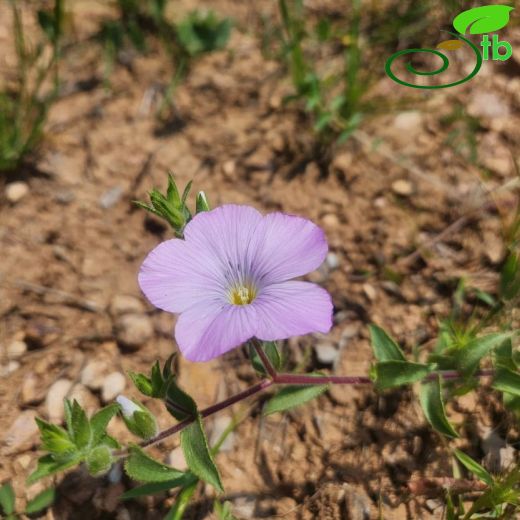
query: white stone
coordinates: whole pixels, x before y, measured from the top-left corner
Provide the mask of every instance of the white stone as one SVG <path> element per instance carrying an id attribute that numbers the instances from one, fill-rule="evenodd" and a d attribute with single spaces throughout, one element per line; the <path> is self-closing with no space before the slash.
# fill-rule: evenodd
<path id="1" fill-rule="evenodd" d="M 20 340 L 13 340 L 7 347 L 7 357 L 10 359 L 17 359 L 24 355 L 27 350 L 27 345 L 24 341 Z"/>
<path id="2" fill-rule="evenodd" d="M 331 365 L 337 360 L 339 353 L 338 349 L 331 343 L 323 342 L 315 345 L 315 350 L 318 361 L 322 364 Z"/>
<path id="3" fill-rule="evenodd" d="M 107 403 L 113 401 L 117 396 L 123 392 L 126 386 L 126 378 L 122 373 L 118 372 L 113 372 L 107 376 L 103 382 L 101 395 L 103 402 Z"/>
<path id="4" fill-rule="evenodd" d="M 62 378 L 55 381 L 48 391 L 46 398 L 45 406 L 49 420 L 56 423 L 62 423 L 64 416 L 64 401 L 72 387 L 73 383 L 69 379 Z"/>
<path id="5" fill-rule="evenodd" d="M 24 182 L 19 181 L 17 182 L 13 182 L 8 184 L 5 189 L 5 195 L 8 201 L 14 204 L 19 201 L 29 193 L 29 188 L 28 184 Z"/>
<path id="6" fill-rule="evenodd" d="M 88 362 L 82 370 L 80 378 L 81 383 L 92 390 L 97 390 L 101 388 L 103 384 L 107 370 L 107 366 L 105 362 L 95 360 Z"/>
<path id="7" fill-rule="evenodd" d="M 133 349 L 137 349 L 147 342 L 153 336 L 153 325 L 148 315 L 131 313 L 120 316 L 116 323 L 116 335 L 118 342 L 127 347 Z"/>

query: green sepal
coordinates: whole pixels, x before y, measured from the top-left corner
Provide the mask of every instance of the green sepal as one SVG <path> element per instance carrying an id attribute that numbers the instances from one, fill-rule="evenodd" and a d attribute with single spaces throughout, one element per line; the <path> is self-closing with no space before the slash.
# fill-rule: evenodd
<path id="1" fill-rule="evenodd" d="M 200 191 L 197 195 L 196 200 L 196 212 L 197 214 L 202 212 L 209 211 L 210 211 L 210 206 L 205 193 L 204 191 Z"/>
<path id="2" fill-rule="evenodd" d="M 120 409 L 120 405 L 113 403 L 105 407 L 100 410 L 93 415 L 90 420 L 90 424 L 92 432 L 92 445 L 95 446 L 99 444 L 106 436 L 106 429 L 111 419 L 117 414 Z"/>
<path id="3" fill-rule="evenodd" d="M 144 375 L 144 374 L 132 372 L 128 372 L 129 376 L 136 387 L 142 394 L 148 397 L 153 397 L 153 389 L 151 379 Z"/>
<path id="4" fill-rule="evenodd" d="M 192 397 L 182 390 L 177 384 L 174 378 L 171 378 L 166 389 L 165 401 L 165 405 L 169 413 L 179 421 L 196 416 L 197 412 L 197 407 L 195 402 Z"/>
<path id="5" fill-rule="evenodd" d="M 282 358 L 277 346 L 276 342 L 270 341 L 263 342 L 261 347 L 276 371 L 280 370 L 282 366 Z M 262 361 L 251 341 L 248 346 L 249 357 L 253 367 L 260 375 L 267 375 L 267 372 Z"/>
<path id="6" fill-rule="evenodd" d="M 113 459 L 111 451 L 108 447 L 109 446 L 101 445 L 94 448 L 87 454 L 86 458 L 86 462 L 87 468 L 89 472 L 92 476 L 99 476 L 107 472 L 110 468 L 113 462 Z"/>
<path id="7" fill-rule="evenodd" d="M 181 445 L 188 467 L 192 473 L 202 480 L 210 484 L 219 492 L 223 492 L 223 488 L 218 470 L 216 466 L 212 455 L 210 451 L 200 415 L 197 415 L 196 419 L 188 426 L 181 431 Z"/>

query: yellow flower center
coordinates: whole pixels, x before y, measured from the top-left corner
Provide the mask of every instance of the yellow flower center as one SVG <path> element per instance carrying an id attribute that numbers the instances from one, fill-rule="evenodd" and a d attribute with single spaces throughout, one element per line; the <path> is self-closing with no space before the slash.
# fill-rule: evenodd
<path id="1" fill-rule="evenodd" d="M 249 284 L 247 285 L 238 285 L 234 287 L 230 290 L 229 297 L 231 303 L 235 305 L 246 305 L 251 303 L 255 298 L 257 293 L 256 289 L 253 285 Z"/>

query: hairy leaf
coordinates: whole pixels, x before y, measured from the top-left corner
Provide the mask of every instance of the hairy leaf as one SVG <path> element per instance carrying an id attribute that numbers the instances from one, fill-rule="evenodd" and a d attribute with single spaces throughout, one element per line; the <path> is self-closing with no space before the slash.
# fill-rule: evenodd
<path id="1" fill-rule="evenodd" d="M 90 422 L 92 433 L 92 443 L 94 446 L 100 443 L 100 442 L 105 435 L 107 426 L 110 421 L 118 412 L 120 408 L 119 404 L 113 403 L 103 408 L 94 414 L 90 420 Z"/>
<path id="2" fill-rule="evenodd" d="M 186 461 L 189 468 L 196 476 L 215 487 L 219 492 L 223 492 L 223 488 L 218 470 L 210 452 L 206 436 L 203 427 L 201 417 L 197 416 L 196 420 L 183 430 L 181 432 L 181 444 Z"/>
<path id="3" fill-rule="evenodd" d="M 394 360 L 399 361 L 405 361 L 406 359 L 401 349 L 395 341 L 381 328 L 373 324 L 369 326 L 372 346 L 376 359 L 381 362 Z"/>
<path id="4" fill-rule="evenodd" d="M 330 385 L 326 384 L 320 385 L 292 385 L 283 388 L 269 400 L 264 409 L 264 415 L 268 415 L 277 412 L 282 412 L 307 402 L 317 397 L 327 391 Z"/>
<path id="5" fill-rule="evenodd" d="M 129 477 L 136 480 L 144 482 L 161 482 L 170 481 L 179 478 L 185 474 L 181 471 L 161 463 L 152 458 L 148 455 L 139 447 L 134 445 L 129 448 L 130 453 L 125 463 L 125 469 Z"/>
<path id="6" fill-rule="evenodd" d="M 425 416 L 431 425 L 440 433 L 448 437 L 453 438 L 459 437 L 457 433 L 447 419 L 442 392 L 442 382 L 440 376 L 431 382 L 421 383 L 420 396 L 420 402 Z"/>
<path id="7" fill-rule="evenodd" d="M 68 432 L 59 426 L 47 422 L 37 417 L 35 420 L 39 429 L 43 448 L 48 451 L 55 454 L 66 454 L 75 452 L 77 448 L 70 438 Z"/>
<path id="8" fill-rule="evenodd" d="M 415 363 L 404 361 L 386 361 L 375 364 L 375 383 L 379 389 L 385 389 L 413 383 L 425 378 L 434 369 L 434 365 L 430 365 Z"/>
<path id="9" fill-rule="evenodd" d="M 56 496 L 56 491 L 54 487 L 52 487 L 42 491 L 38 495 L 28 502 L 26 507 L 25 514 L 29 515 L 34 514 L 40 512 L 49 507 L 53 504 Z"/>
<path id="10" fill-rule="evenodd" d="M 193 484 L 191 483 L 198 481 L 198 478 L 189 472 L 188 472 L 177 478 L 161 482 L 153 482 L 136 487 L 124 493 L 121 497 L 123 499 L 129 499 L 160 493 L 176 487 Z"/>
<path id="11" fill-rule="evenodd" d="M 6 515 L 10 515 L 14 513 L 15 501 L 15 496 L 13 488 L 9 481 L 0 488 L 0 505 L 3 511 Z"/>

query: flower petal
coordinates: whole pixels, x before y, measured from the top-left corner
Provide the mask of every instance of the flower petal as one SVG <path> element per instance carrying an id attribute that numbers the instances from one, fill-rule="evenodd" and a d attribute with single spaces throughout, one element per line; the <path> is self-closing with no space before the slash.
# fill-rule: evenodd
<path id="1" fill-rule="evenodd" d="M 307 219 L 280 213 L 272 213 L 265 216 L 256 231 L 262 246 L 258 246 L 259 253 L 254 260 L 253 269 L 261 283 L 266 284 L 281 282 L 306 274 L 318 268 L 326 257 L 328 246 L 323 230 Z"/>
<path id="2" fill-rule="evenodd" d="M 201 300 L 221 297 L 223 302 L 225 298 L 225 291 L 224 287 L 226 282 L 216 261 L 211 255 L 196 249 L 190 244 L 180 239 L 173 239 L 161 243 L 149 253 L 142 265 L 138 277 L 138 281 L 142 291 L 153 305 L 169 312 L 182 312 Z"/>
<path id="3" fill-rule="evenodd" d="M 284 339 L 294 336 L 315 332 L 328 333 L 332 326 L 332 313 L 333 307 L 330 295 L 326 290 L 312 283 L 299 281 L 290 281 L 276 284 L 264 288 L 251 306 L 255 308 L 258 321 L 255 334 L 258 339 L 269 341 Z"/>
<path id="4" fill-rule="evenodd" d="M 184 233 L 185 239 L 194 249 L 207 252 L 220 265 L 221 273 L 228 282 L 228 286 L 238 281 L 242 281 L 248 276 L 253 259 L 257 254 L 259 239 L 257 229 L 263 218 L 259 212 L 251 207 L 239 205 L 224 205 L 210 211 L 199 213 L 186 227 Z"/>
<path id="5" fill-rule="evenodd" d="M 207 361 L 223 354 L 234 348 L 239 346 L 249 339 L 254 336 L 256 323 L 256 311 L 252 305 L 237 306 L 228 304 L 223 305 L 216 301 L 205 301 L 194 306 L 181 314 L 178 319 L 175 329 L 175 338 L 184 356 L 191 361 Z"/>

